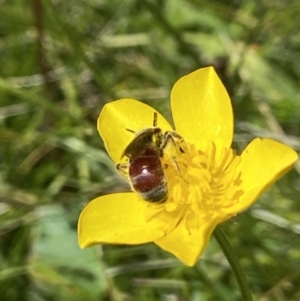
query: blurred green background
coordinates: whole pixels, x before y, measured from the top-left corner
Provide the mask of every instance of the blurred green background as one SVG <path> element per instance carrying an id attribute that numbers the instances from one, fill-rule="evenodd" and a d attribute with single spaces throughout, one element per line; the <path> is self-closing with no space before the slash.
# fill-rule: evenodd
<path id="1" fill-rule="evenodd" d="M 106 152 L 96 129 L 96 120 L 103 105 L 114 99 L 128 97 L 140 99 L 155 107 L 170 119 L 169 93 L 174 82 L 182 76 L 201 67 L 213 65 L 226 86 L 232 99 L 236 123 L 235 146 L 240 152 L 253 137 L 271 137 L 300 150 L 300 3 L 296 0 L 285 1 L 227 0 L 69 0 L 0 0 L 0 247 L 0 301 L 134 300 L 139 301 L 153 300 L 180 301 L 241 300 L 237 284 L 230 267 L 213 237 L 196 267 L 188 268 L 153 244 L 137 246 L 101 246 L 83 250 L 78 248 L 76 228 L 79 213 L 87 202 L 97 196 L 127 189 Z M 261 197 L 259 201 L 247 211 L 224 224 L 223 228 L 236 251 L 249 281 L 255 300 L 300 301 L 300 164 Z"/>

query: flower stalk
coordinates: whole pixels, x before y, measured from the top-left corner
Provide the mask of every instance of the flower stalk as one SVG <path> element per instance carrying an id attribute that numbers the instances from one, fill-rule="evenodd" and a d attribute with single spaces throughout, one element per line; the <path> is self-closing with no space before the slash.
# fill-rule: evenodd
<path id="1" fill-rule="evenodd" d="M 232 247 L 224 232 L 220 226 L 217 226 L 214 231 L 213 234 L 218 243 L 227 259 L 232 269 L 239 286 L 241 292 L 242 298 L 243 301 L 253 301 L 252 295 L 249 286 L 247 279 L 241 265 L 240 265 L 237 254 L 236 253 Z"/>

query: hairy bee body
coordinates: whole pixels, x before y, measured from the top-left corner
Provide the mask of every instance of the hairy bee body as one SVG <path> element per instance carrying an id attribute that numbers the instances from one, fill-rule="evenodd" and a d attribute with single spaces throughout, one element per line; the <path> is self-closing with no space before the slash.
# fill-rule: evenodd
<path id="1" fill-rule="evenodd" d="M 157 114 L 154 113 L 153 127 L 147 128 L 137 132 L 134 138 L 125 149 L 121 156 L 127 158 L 127 162 L 116 166 L 119 172 L 127 178 L 131 185 L 133 190 L 135 191 L 146 201 L 154 203 L 160 203 L 165 201 L 168 196 L 168 186 L 164 169 L 165 167 L 162 161 L 164 156 L 164 150 L 171 144 L 173 148 L 176 148 L 176 140 L 178 139 L 183 140 L 176 132 L 170 131 L 163 132 L 162 129 L 156 126 L 157 120 Z M 178 148 L 180 152 L 184 152 L 182 148 Z"/>

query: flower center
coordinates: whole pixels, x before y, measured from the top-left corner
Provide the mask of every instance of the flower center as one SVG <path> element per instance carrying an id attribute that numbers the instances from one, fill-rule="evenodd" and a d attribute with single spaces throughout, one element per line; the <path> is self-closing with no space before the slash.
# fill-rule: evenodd
<path id="1" fill-rule="evenodd" d="M 181 153 L 176 156 L 164 156 L 163 161 L 166 167 L 165 172 L 167 179 L 169 193 L 167 201 L 155 209 L 151 203 L 149 206 L 149 212 L 147 212 L 147 218 L 151 219 L 161 212 L 160 216 L 166 213 L 174 217 L 174 221 L 167 231 L 171 231 L 180 222 L 184 222 L 188 231 L 192 231 L 204 222 L 208 222 L 214 220 L 219 223 L 229 218 L 225 209 L 237 203 L 243 192 L 240 188 L 241 180 L 238 166 L 240 162 L 240 156 L 236 155 L 235 150 L 223 148 L 218 160 L 216 158 L 216 146 L 212 142 L 205 151 L 197 150 L 195 146 L 187 144 L 187 148 L 185 153 Z"/>

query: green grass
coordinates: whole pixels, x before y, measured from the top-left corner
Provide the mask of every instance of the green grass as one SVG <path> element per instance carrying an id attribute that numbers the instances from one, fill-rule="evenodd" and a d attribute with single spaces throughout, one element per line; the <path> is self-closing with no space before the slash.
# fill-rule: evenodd
<path id="1" fill-rule="evenodd" d="M 264 1 L 136 0 L 13 1 L 3 0 L 0 6 L 0 262 L 0 301 L 134 300 L 139 301 L 161 300 L 222 301 L 241 300 L 237 283 L 222 251 L 213 238 L 197 265 L 192 268 L 185 267 L 176 259 L 152 244 L 131 247 L 105 245 L 82 250 L 78 247 L 76 228 L 79 213 L 88 201 L 97 196 L 127 189 L 115 169 L 96 130 L 96 119 L 104 104 L 112 100 L 125 97 L 137 98 L 153 106 L 170 118 L 169 93 L 174 82 L 183 75 L 201 67 L 214 65 L 228 90 L 233 102 L 236 124 L 235 146 L 239 151 L 254 137 L 271 137 L 290 145 L 299 152 L 300 148 L 300 91 L 299 87 L 300 73 L 300 6 L 296 0 L 285 2 Z M 300 164 L 261 197 L 252 208 L 225 223 L 223 229 L 239 257 L 252 291 L 254 300 L 265 301 L 300 300 L 300 265 L 299 180 Z"/>

